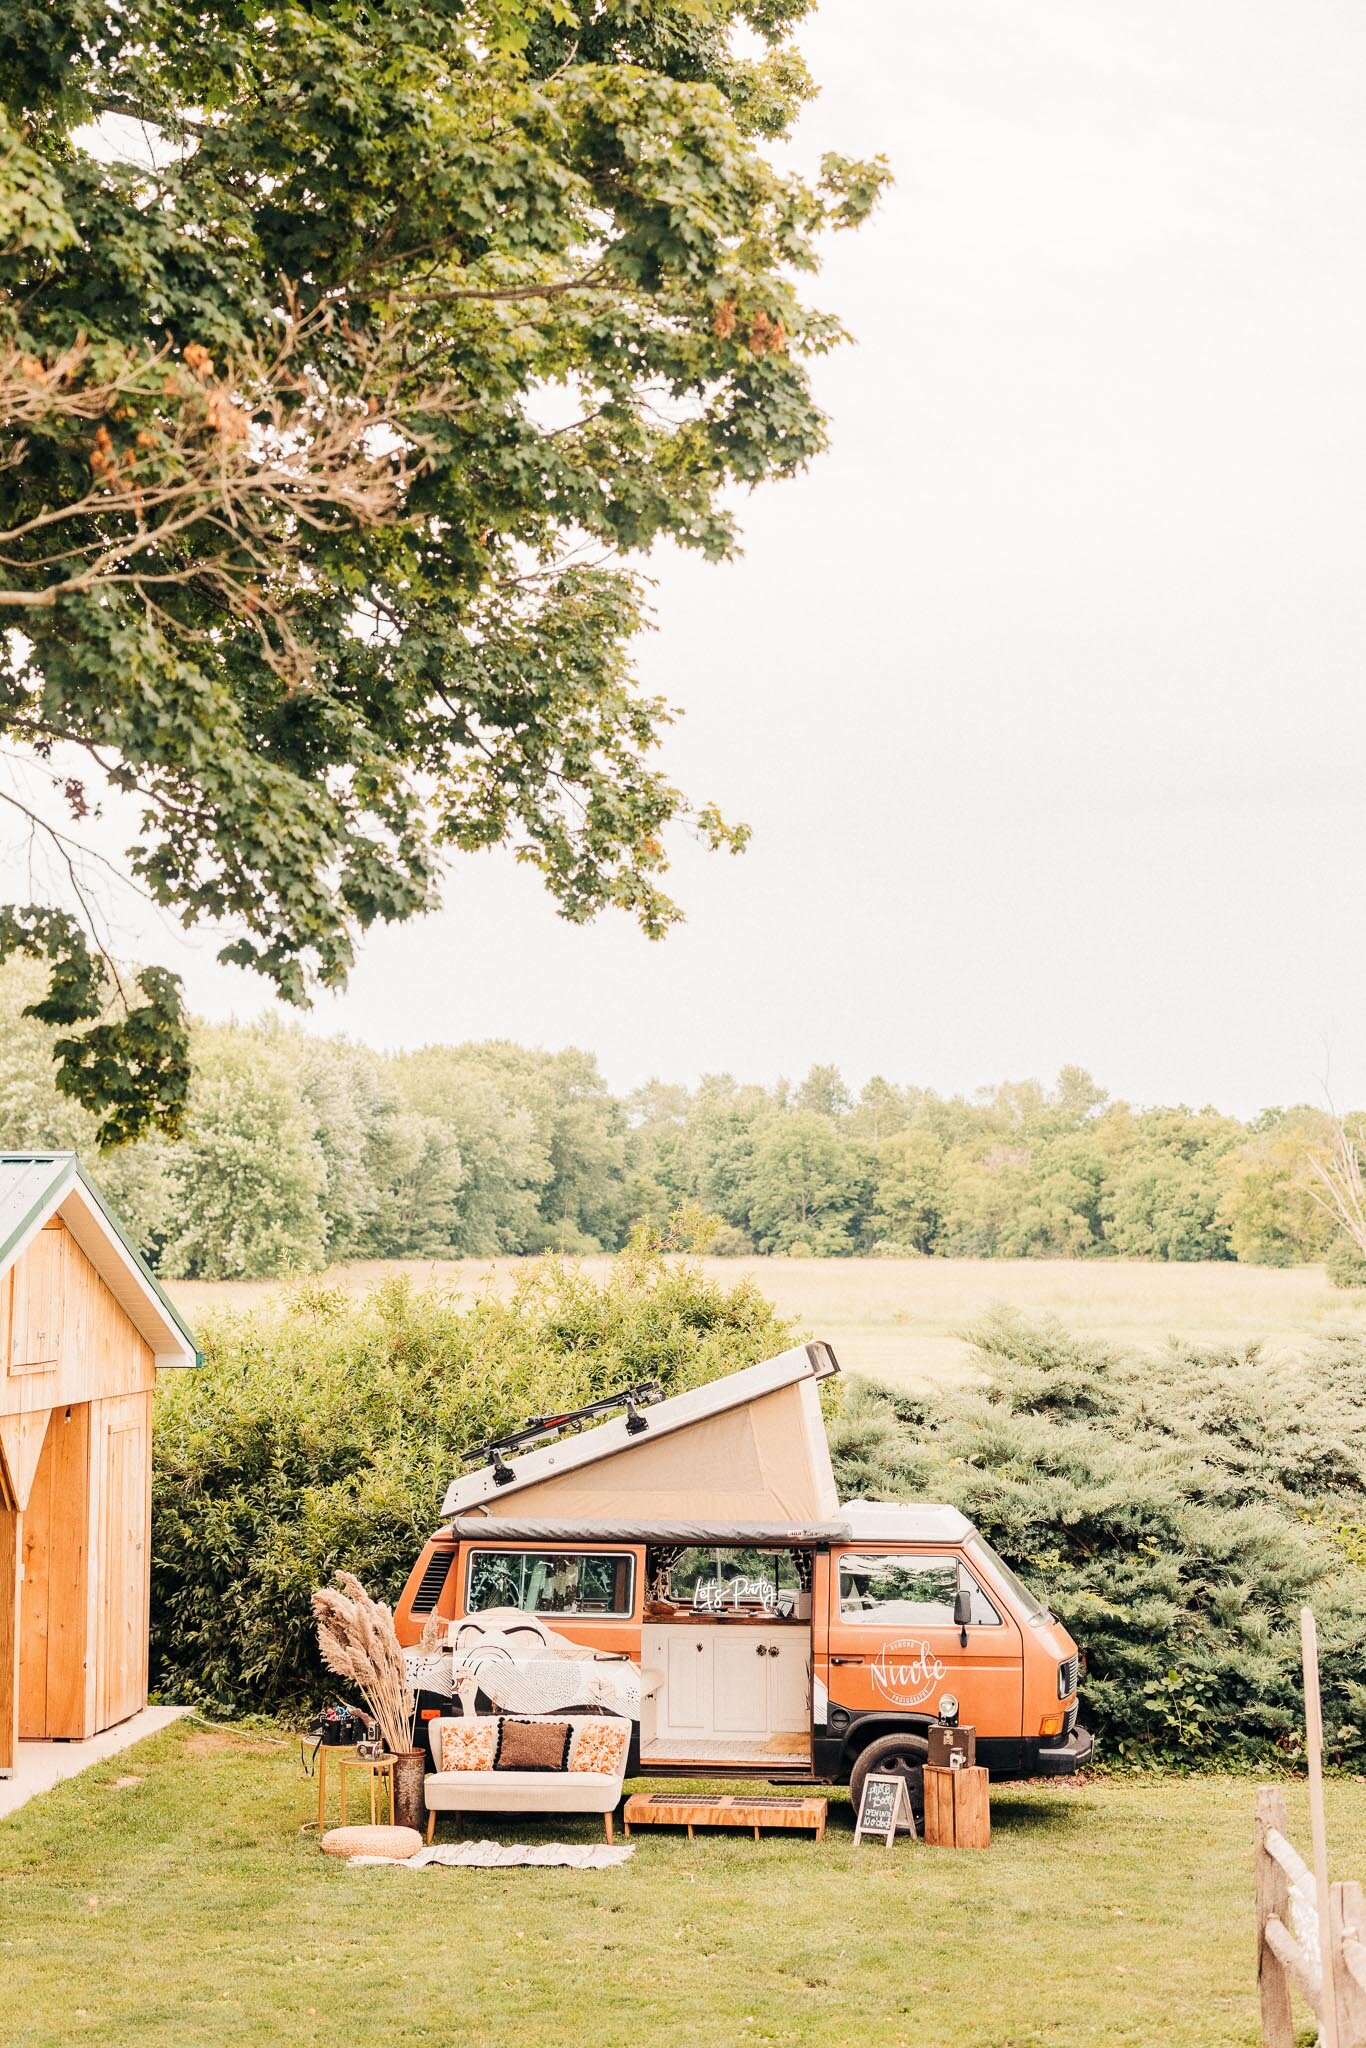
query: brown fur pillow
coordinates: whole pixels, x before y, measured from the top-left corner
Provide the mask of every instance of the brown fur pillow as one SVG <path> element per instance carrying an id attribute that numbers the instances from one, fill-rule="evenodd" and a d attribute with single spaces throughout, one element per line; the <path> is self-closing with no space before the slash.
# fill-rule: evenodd
<path id="1" fill-rule="evenodd" d="M 502 1734 L 496 1764 L 498 1770 L 530 1770 L 559 1771 L 564 1769 L 572 1730 L 568 1722 L 534 1722 L 505 1719 L 502 1724 Z"/>

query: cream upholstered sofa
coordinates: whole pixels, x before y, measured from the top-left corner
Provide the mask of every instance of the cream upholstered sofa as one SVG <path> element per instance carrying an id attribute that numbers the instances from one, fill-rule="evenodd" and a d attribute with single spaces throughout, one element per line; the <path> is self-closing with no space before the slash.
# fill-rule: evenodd
<path id="1" fill-rule="evenodd" d="M 631 1722 L 615 1715 L 570 1713 L 544 1716 L 435 1717 L 426 1724 L 434 1768 L 423 1781 L 428 1814 L 427 1841 L 432 1842 L 438 1815 L 473 1813 L 601 1813 L 608 1843 L 613 1841 L 613 1813 L 620 1800 L 630 1744 Z M 570 1726 L 566 1769 L 512 1769 L 495 1767 L 504 1721 L 522 1728 Z M 464 1758 L 475 1768 L 447 1769 L 446 1730 L 456 1731 L 456 1741 L 467 1753 L 479 1749 L 483 1754 Z M 584 1762 L 607 1766 L 585 1769 Z"/>

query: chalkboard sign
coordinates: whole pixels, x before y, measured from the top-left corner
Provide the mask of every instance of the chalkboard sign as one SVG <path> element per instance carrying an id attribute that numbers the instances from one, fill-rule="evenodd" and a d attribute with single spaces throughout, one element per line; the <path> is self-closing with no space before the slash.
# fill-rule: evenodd
<path id="1" fill-rule="evenodd" d="M 880 1836 L 890 1849 L 900 1827 L 915 1839 L 916 1829 L 905 1779 L 897 1774 L 878 1774 L 870 1772 L 863 1783 L 856 1823 L 854 1841 L 857 1846 L 864 1834 Z"/>

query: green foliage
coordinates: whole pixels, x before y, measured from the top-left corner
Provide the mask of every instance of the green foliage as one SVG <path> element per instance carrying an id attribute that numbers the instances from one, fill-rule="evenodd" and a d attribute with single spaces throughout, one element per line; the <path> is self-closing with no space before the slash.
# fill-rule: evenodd
<path id="1" fill-rule="evenodd" d="M 873 1210 L 870 1223 L 876 1241 L 888 1240 L 917 1254 L 930 1251 L 940 1231 L 945 1195 L 944 1148 L 932 1131 L 902 1128 L 877 1147 Z"/>
<path id="2" fill-rule="evenodd" d="M 1217 1220 L 1227 1234 L 1231 1255 L 1244 1262 L 1281 1266 L 1325 1257 L 1331 1246 L 1336 1225 L 1319 1200 L 1306 1169 L 1306 1154 L 1326 1149 L 1325 1117 L 1321 1113 L 1302 1109 L 1269 1112 L 1254 1120 L 1251 1136 L 1221 1156 L 1218 1166 L 1222 1189 Z"/>
<path id="3" fill-rule="evenodd" d="M 799 1245 L 805 1255 L 838 1255 L 854 1249 L 854 1221 L 862 1198 L 861 1163 L 857 1151 L 826 1115 L 800 1106 L 793 1113 L 769 1120 L 756 1142 L 746 1188 L 748 1220 L 759 1249 L 768 1252 L 797 1252 Z"/>
<path id="4" fill-rule="evenodd" d="M 1216 1176 L 1203 1161 L 1189 1161 L 1177 1156 L 1139 1153 L 1117 1177 L 1107 1197 L 1105 1212 L 1108 1238 L 1118 1252 L 1126 1256 L 1194 1261 L 1227 1257 L 1227 1236 L 1218 1224 L 1219 1186 Z"/>
<path id="5" fill-rule="evenodd" d="M 77 1151 L 89 1159 L 98 1147 L 97 1117 L 55 1086 L 50 1047 L 54 1030 L 33 1015 L 46 983 L 40 969 L 26 961 L 13 961 L 0 972 L 0 1149 L 24 1150 L 52 1148 Z M 98 1181 L 136 1244 L 153 1255 L 168 1225 L 172 1195 L 165 1164 L 166 1148 L 143 1143 L 124 1146 L 100 1160 Z"/>
<path id="6" fill-rule="evenodd" d="M 93 952 L 78 921 L 68 913 L 33 905 L 20 908 L 0 905 L 0 961 L 23 959 L 49 962 L 45 986 L 25 1007 L 24 1016 L 55 1027 L 86 1026 L 74 1035 L 54 1036 L 51 1049 L 57 1088 L 97 1117 L 96 1144 L 111 1147 L 139 1137 L 155 1126 L 174 1138 L 182 1133 L 189 1077 L 188 1034 L 175 978 L 160 968 L 144 968 L 132 978 L 144 1001 L 132 1003 L 118 973 L 101 954 Z"/>
<path id="7" fill-rule="evenodd" d="M 1358 1541 L 1366 1475 L 1366 1347 L 1354 1339 L 1316 1347 L 1298 1364 L 1264 1362 L 1255 1351 L 1207 1353 L 1175 1344 L 1159 1357 L 1124 1353 L 1001 1313 L 976 1332 L 982 1383 L 920 1396 L 855 1382 L 831 1429 L 841 1494 L 944 1500 L 959 1506 L 1049 1602 L 1085 1650 L 1084 1712 L 1110 1759 L 1157 1763 L 1250 1762 L 1296 1751 L 1301 1723 L 1297 1611 L 1313 1603 L 1322 1638 L 1328 1742 L 1334 1757 L 1359 1769 L 1366 1756 L 1366 1574 Z"/>
<path id="8" fill-rule="evenodd" d="M 1106 1101 L 1080 1070 L 1065 1070 L 1053 1090 L 1015 1084 L 968 1101 L 874 1080 L 855 1103 L 832 1069 L 818 1069 L 797 1089 L 756 1087 L 713 1075 L 692 1089 L 655 1082 L 619 1100 L 588 1053 L 534 1051 L 504 1042 L 435 1046 L 387 1057 L 341 1039 L 313 1039 L 296 1030 L 229 1026 L 194 1033 L 184 1139 L 176 1145 L 142 1142 L 106 1156 L 99 1170 L 145 1252 L 168 1273 L 210 1278 L 289 1271 L 342 1260 L 615 1251 L 641 1220 L 659 1226 L 683 1207 L 709 1217 L 718 1254 L 1030 1257 L 1229 1257 L 1280 1265 L 1324 1256 L 1333 1228 L 1312 1195 L 1307 1155 L 1323 1141 L 1325 1120 L 1310 1110 L 1270 1113 L 1247 1127 L 1204 1111 L 1138 1111 Z M 52 1027 L 34 1013 L 44 986 L 39 966 L 23 961 L 0 970 L 0 1145 L 70 1144 L 90 1154 L 98 1141 L 98 1120 L 51 1084 Z M 261 1189 L 259 1210 L 243 1204 L 245 1187 Z M 242 1086 L 217 1084 L 227 1064 Z"/>
<path id="9" fill-rule="evenodd" d="M 887 170 L 829 153 L 809 180 L 772 157 L 814 89 L 792 39 L 809 0 L 385 0 L 373 5 L 179 4 L 0 1 L 0 409 L 16 452 L 0 483 L 11 633 L 0 661 L 0 730 L 44 759 L 55 746 L 81 770 L 65 784 L 74 819 L 90 808 L 84 778 L 101 776 L 141 801 L 130 871 L 177 918 L 229 926 L 222 958 L 259 972 L 286 1001 L 345 980 L 358 932 L 429 907 L 444 853 L 510 843 L 574 921 L 616 904 L 658 936 L 680 915 L 661 885 L 667 827 L 686 820 L 707 844 L 737 848 L 746 835 L 671 785 L 652 758 L 671 708 L 639 690 L 629 661 L 645 589 L 631 562 L 663 537 L 719 560 L 736 547 L 735 487 L 795 474 L 826 442 L 808 368 L 842 333 L 802 295 L 822 234 L 865 219 Z M 177 1116 L 178 992 L 167 979 L 151 991 L 136 1044 L 83 1030 L 57 1048 L 73 1088 L 113 1087 L 112 1139 Z M 41 904 L 12 909 L 0 954 L 28 946 Z M 142 139 L 126 156 L 106 119 L 114 113 Z M 87 975 L 73 939 L 54 972 Z"/>
<path id="10" fill-rule="evenodd" d="M 325 1248 L 325 1227 L 320 1201 L 327 1180 L 324 1156 L 297 1094 L 294 1062 L 263 1033 L 250 1038 L 235 1032 L 200 1033 L 191 1101 L 192 1136 L 168 1162 L 173 1189 L 172 1219 L 159 1251 L 159 1264 L 169 1276 L 255 1278 L 319 1266 Z"/>
<path id="11" fill-rule="evenodd" d="M 1349 1239 L 1340 1236 L 1330 1247 L 1325 1263 L 1328 1278 L 1334 1286 L 1343 1289 L 1366 1287 L 1366 1255 Z"/>
<path id="12" fill-rule="evenodd" d="M 326 1173 L 321 1202 L 328 1260 L 444 1254 L 461 1238 L 461 1200 L 466 1188 L 466 1150 L 441 1119 L 405 1107 L 389 1065 L 366 1048 L 281 1034 L 276 1043 L 295 1063 L 301 1107 L 310 1115 Z"/>
<path id="13" fill-rule="evenodd" d="M 643 1239 L 622 1256 L 602 1286 L 554 1260 L 526 1270 L 508 1300 L 486 1295 L 464 1308 L 450 1295 L 388 1282 L 362 1301 L 300 1283 L 282 1308 L 220 1317 L 205 1327 L 206 1363 L 196 1373 L 174 1376 L 160 1397 L 155 1449 L 152 1683 L 175 1698 L 225 1711 L 278 1711 L 316 1701 L 333 1687 L 318 1665 L 309 1608 L 310 1591 L 343 1565 L 384 1597 L 396 1597 L 432 1528 L 463 1449 L 534 1414 L 580 1403 L 645 1377 L 676 1392 L 775 1354 L 791 1335 L 749 1283 L 726 1289 L 706 1282 L 693 1264 L 670 1265 Z"/>

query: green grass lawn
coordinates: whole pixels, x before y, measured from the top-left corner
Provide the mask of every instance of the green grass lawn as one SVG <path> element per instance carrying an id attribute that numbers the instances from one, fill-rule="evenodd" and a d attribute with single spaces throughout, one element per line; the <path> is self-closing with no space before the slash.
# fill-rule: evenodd
<path id="1" fill-rule="evenodd" d="M 1251 1782 L 1222 1778 L 999 1789 L 993 1801 L 994 1842 L 986 1855 L 852 1844 L 848 1804 L 836 1793 L 826 1840 L 641 1834 L 631 1863 L 613 1871 L 353 1871 L 318 1854 L 297 1749 L 178 1725 L 39 1800 L 0 1826 L 0 2030 L 8 2048 L 56 2048 L 82 2042 L 145 2048 L 344 2048 L 458 2042 L 472 2048 L 731 2048 L 750 2041 L 818 2048 L 1025 2048 L 1025 2044 L 1212 2048 L 1256 2042 L 1252 1947 Z M 1366 1876 L 1366 1782 L 1330 1786 L 1334 1876 Z M 594 1821 L 495 1822 L 500 1839 L 602 1839 Z M 1303 1799 L 1291 1787 L 1292 1833 L 1308 1848 Z"/>

